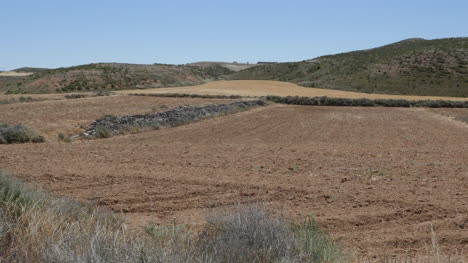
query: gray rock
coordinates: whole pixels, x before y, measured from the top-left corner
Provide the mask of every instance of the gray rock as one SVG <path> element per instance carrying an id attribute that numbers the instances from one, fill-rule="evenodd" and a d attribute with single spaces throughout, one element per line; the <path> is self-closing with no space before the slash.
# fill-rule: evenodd
<path id="1" fill-rule="evenodd" d="M 250 101 L 241 101 L 228 104 L 214 104 L 201 107 L 181 106 L 169 111 L 159 113 L 138 115 L 116 116 L 109 116 L 96 120 L 90 124 L 84 135 L 87 136 L 95 136 L 97 127 L 102 127 L 110 131 L 113 135 L 118 134 L 133 127 L 174 126 L 212 116 L 224 114 L 238 110 L 259 106 L 264 106 L 266 103 L 262 100 L 254 100 Z"/>

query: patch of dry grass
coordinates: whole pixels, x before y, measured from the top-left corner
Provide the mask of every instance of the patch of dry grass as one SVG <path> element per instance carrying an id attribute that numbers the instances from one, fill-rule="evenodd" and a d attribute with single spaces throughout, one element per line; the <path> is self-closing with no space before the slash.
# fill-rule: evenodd
<path id="1" fill-rule="evenodd" d="M 209 217 L 209 223 L 202 231 L 193 232 L 186 226 L 166 226 L 152 225 L 147 227 L 145 232 L 129 231 L 119 216 L 100 208 L 53 196 L 43 192 L 30 189 L 0 171 L 0 262 L 218 262 L 341 262 L 343 258 L 338 248 L 310 220 L 307 224 L 292 225 L 280 216 L 275 216 L 266 209 L 259 207 L 242 207 Z"/>

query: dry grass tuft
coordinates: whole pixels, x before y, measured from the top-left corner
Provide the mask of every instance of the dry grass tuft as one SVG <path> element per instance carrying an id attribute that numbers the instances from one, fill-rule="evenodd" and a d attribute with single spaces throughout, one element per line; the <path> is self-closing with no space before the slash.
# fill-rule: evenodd
<path id="1" fill-rule="evenodd" d="M 23 143 L 31 142 L 36 143 L 44 142 L 44 138 L 37 134 L 35 130 L 27 126 L 21 125 L 11 125 L 0 123 L 0 144 Z"/>

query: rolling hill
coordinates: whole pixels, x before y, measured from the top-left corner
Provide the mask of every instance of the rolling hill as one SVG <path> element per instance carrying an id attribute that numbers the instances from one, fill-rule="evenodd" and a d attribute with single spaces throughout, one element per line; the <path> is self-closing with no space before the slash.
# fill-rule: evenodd
<path id="1" fill-rule="evenodd" d="M 299 62 L 260 65 L 246 69 L 229 76 L 232 80 L 276 80 L 292 82 L 303 86 L 320 88 L 355 91 L 370 93 L 377 93 L 411 95 L 453 96 L 468 97 L 468 38 L 449 38 L 432 40 L 416 39 L 410 39 L 377 48 L 325 56 Z"/>
<path id="2" fill-rule="evenodd" d="M 151 88 L 199 84 L 209 80 L 216 80 L 219 76 L 230 74 L 235 72 L 227 68 L 219 65 L 195 66 L 158 64 L 147 65 L 114 63 L 97 63 L 64 68 L 51 69 L 47 70 L 34 70 L 32 75 L 21 77 L 0 79 L 0 92 L 3 91 L 7 93 L 40 93 L 63 92 L 84 91 L 108 89 L 109 90 L 115 90 L 137 88 Z M 23 68 L 19 70 L 24 73 L 27 68 Z"/>
<path id="3" fill-rule="evenodd" d="M 229 69 L 236 72 L 255 66 L 256 64 L 245 63 L 231 62 L 233 63 L 223 62 L 216 62 L 205 61 L 201 62 L 196 62 L 187 64 L 187 65 L 192 66 L 196 66 L 207 67 L 217 65 L 228 68 Z"/>
<path id="4" fill-rule="evenodd" d="M 28 67 L 21 67 L 23 68 L 14 69 L 13 71 L 17 72 L 28 73 L 33 73 L 44 72 L 49 70 L 51 69 L 45 68 Z"/>
<path id="5" fill-rule="evenodd" d="M 290 82 L 307 87 L 385 94 L 437 96 L 468 97 L 468 37 L 428 40 L 413 38 L 376 48 L 325 56 L 299 62 L 254 64 L 215 62 L 199 62 L 182 65 L 156 64 L 149 65 L 114 63 L 98 63 L 57 69 L 21 68 L 14 71 L 23 74 L 0 76 L 0 92 L 13 93 L 43 93 L 85 91 L 106 89 L 111 90 L 154 88 L 195 85 L 214 80 L 276 80 Z M 27 73 L 34 73 L 26 77 Z"/>

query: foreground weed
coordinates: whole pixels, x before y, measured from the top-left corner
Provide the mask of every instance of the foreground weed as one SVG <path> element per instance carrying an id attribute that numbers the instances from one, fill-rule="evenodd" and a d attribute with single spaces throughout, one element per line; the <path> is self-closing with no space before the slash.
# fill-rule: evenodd
<path id="1" fill-rule="evenodd" d="M 0 262 L 110 262 L 114 263 L 127 262 L 143 263 L 148 262 L 176 263 L 189 262 L 212 263 L 237 262 L 241 263 L 256 262 L 337 262 L 329 251 L 336 251 L 326 239 L 324 234 L 317 234 L 315 226 L 292 226 L 282 217 L 274 216 L 269 210 L 259 207 L 240 207 L 229 210 L 222 214 L 215 214 L 208 219 L 209 224 L 200 231 L 192 232 L 187 226 L 173 224 L 168 226 L 152 225 L 148 226 L 142 231 L 129 231 L 119 216 L 100 208 L 61 198 L 29 188 L 0 171 Z M 316 242 L 319 247 L 313 247 Z"/>
<path id="2" fill-rule="evenodd" d="M 57 136 L 57 138 L 61 141 L 68 143 L 71 143 L 72 141 L 72 140 L 71 136 L 67 135 L 66 135 L 63 133 L 58 133 Z"/>
<path id="3" fill-rule="evenodd" d="M 36 131 L 28 126 L 20 125 L 11 125 L 0 123 L 0 144 L 23 143 L 31 142 L 36 143 L 45 142 L 44 137 L 38 135 Z"/>

